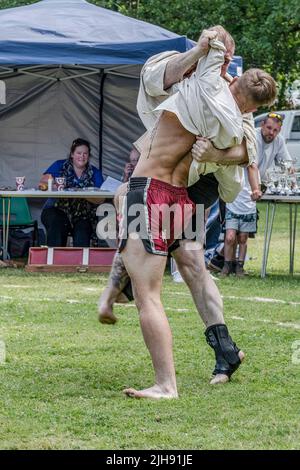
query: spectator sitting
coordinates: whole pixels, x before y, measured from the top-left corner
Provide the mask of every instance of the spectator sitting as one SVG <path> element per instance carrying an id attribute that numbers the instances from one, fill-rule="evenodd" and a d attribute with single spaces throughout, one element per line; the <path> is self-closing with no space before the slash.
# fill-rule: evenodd
<path id="1" fill-rule="evenodd" d="M 122 180 L 124 183 L 128 182 L 129 178 L 130 178 L 139 159 L 140 155 L 140 154 L 137 149 L 133 147 L 130 153 L 129 158 L 129 162 L 125 164 Z"/>
<path id="2" fill-rule="evenodd" d="M 41 220 L 46 229 L 47 235 L 47 245 L 53 247 L 66 246 L 67 242 L 67 238 L 70 233 L 73 237 L 73 246 L 78 247 L 89 247 L 91 237 L 97 222 L 96 217 L 96 211 L 97 205 L 85 199 L 69 199 L 60 198 L 56 199 L 48 199 L 43 209 L 41 216 Z M 57 160 L 45 171 L 39 183 L 44 185 L 52 175 L 53 178 L 60 177 L 65 177 L 65 188 L 71 188 L 100 187 L 103 182 L 103 177 L 100 171 L 94 166 L 89 163 L 90 155 L 90 143 L 84 139 L 78 138 L 72 142 L 69 158 L 65 160 Z"/>

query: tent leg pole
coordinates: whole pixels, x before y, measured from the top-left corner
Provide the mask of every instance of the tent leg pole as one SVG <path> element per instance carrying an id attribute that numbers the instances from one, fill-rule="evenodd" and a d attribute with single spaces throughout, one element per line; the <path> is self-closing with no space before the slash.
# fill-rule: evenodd
<path id="1" fill-rule="evenodd" d="M 103 146 L 103 109 L 104 101 L 103 97 L 104 93 L 103 92 L 104 88 L 104 84 L 106 75 L 103 70 L 101 70 L 100 75 L 100 88 L 99 92 L 100 96 L 99 115 L 99 169 L 102 174 L 102 166 Z"/>

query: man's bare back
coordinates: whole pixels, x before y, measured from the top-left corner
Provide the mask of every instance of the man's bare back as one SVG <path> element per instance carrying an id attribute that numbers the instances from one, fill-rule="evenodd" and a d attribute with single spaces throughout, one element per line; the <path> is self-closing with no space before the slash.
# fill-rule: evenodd
<path id="1" fill-rule="evenodd" d="M 135 177 L 151 177 L 176 186 L 186 187 L 188 183 L 188 177 L 190 165 L 192 161 L 192 157 L 190 151 L 196 139 L 195 135 L 186 130 L 181 124 L 175 114 L 164 111 L 144 145 L 140 158 L 132 176 Z"/>

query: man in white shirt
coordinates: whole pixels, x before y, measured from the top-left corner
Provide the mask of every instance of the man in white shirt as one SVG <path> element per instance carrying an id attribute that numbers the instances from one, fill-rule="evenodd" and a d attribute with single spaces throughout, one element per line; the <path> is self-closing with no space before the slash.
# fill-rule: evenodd
<path id="1" fill-rule="evenodd" d="M 235 200 L 231 203 L 226 204 L 226 212 L 225 227 L 226 231 L 224 251 L 225 259 L 224 267 L 220 274 L 223 277 L 235 272 L 238 277 L 242 277 L 246 274 L 244 270 L 244 265 L 247 249 L 247 241 L 250 233 L 255 233 L 257 226 L 257 219 L 256 202 L 251 199 L 251 193 L 246 174 L 244 187 Z M 256 134 L 258 154 L 258 164 L 261 180 L 264 181 L 267 170 L 283 161 L 287 162 L 289 167 L 292 168 L 292 160 L 287 148 L 285 142 L 280 133 L 284 116 L 275 112 L 270 112 L 262 123 L 261 128 L 256 128 Z M 239 249 L 238 260 L 235 262 L 235 251 L 238 243 Z"/>
<path id="2" fill-rule="evenodd" d="M 273 112 L 272 111 L 262 123 L 261 128 L 256 128 L 256 135 L 258 159 L 258 163 L 261 180 L 264 181 L 266 175 L 266 171 L 271 168 L 275 164 L 280 164 L 281 161 L 287 161 L 292 168 L 292 159 L 289 153 L 283 137 L 280 134 L 284 117 L 284 115 Z"/>

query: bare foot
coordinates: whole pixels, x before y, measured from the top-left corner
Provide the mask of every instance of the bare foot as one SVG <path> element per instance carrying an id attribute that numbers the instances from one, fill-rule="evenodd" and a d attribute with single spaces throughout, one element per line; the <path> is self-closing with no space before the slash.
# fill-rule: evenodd
<path id="1" fill-rule="evenodd" d="M 101 323 L 106 324 L 115 324 L 118 320 L 116 316 L 114 315 L 113 311 L 113 307 L 115 300 L 115 294 L 112 288 L 110 287 L 106 287 L 102 293 L 99 299 L 98 304 L 98 319 Z"/>
<path id="2" fill-rule="evenodd" d="M 147 389 L 141 390 L 137 390 L 133 388 L 129 388 L 122 391 L 129 397 L 134 398 L 145 398 L 156 399 L 165 398 L 167 399 L 178 398 L 177 390 L 172 392 L 163 390 L 163 388 L 158 386 L 159 385 L 154 385 L 154 386 Z"/>
<path id="3" fill-rule="evenodd" d="M 99 321 L 103 324 L 115 324 L 118 320 L 116 316 L 112 313 L 111 314 L 105 313 L 99 313 L 98 317 Z"/>
<path id="4" fill-rule="evenodd" d="M 116 299 L 116 303 L 129 303 L 129 299 L 126 296 L 126 295 L 121 292 Z"/>
<path id="5" fill-rule="evenodd" d="M 105 302 L 101 302 L 101 298 L 98 305 L 98 319 L 101 323 L 106 324 L 114 324 L 116 323 L 118 319 L 117 318 L 114 314 L 112 308 L 109 304 Z"/>
<path id="6" fill-rule="evenodd" d="M 228 376 L 225 374 L 217 374 L 211 379 L 210 384 L 213 385 L 222 384 L 226 383 L 230 380 Z M 238 353 L 241 363 L 242 363 L 245 357 L 245 355 L 243 351 L 239 351 L 239 353 Z"/>
<path id="7" fill-rule="evenodd" d="M 101 323 L 104 324 L 115 324 L 118 320 L 116 316 L 114 314 L 112 310 L 113 309 L 106 309 L 106 310 L 101 308 L 101 309 L 99 308 L 98 314 L 98 318 Z"/>

